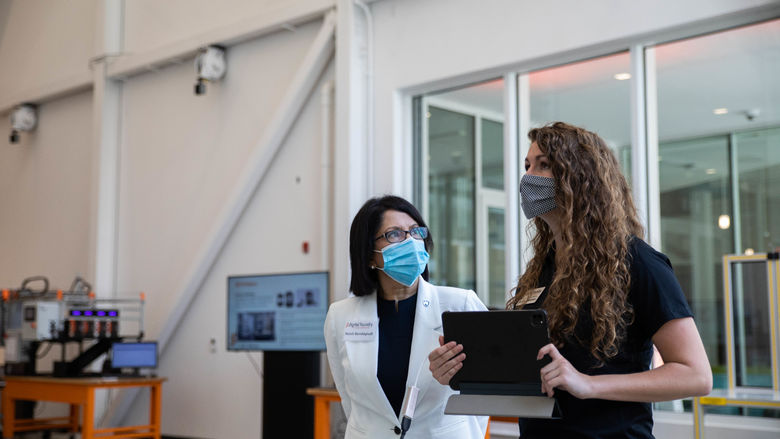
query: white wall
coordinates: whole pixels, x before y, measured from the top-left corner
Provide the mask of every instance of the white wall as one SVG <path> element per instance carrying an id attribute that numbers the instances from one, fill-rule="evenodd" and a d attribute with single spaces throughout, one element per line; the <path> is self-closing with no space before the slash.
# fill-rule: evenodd
<path id="1" fill-rule="evenodd" d="M 76 275 L 86 276 L 88 265 L 92 165 L 91 128 L 91 113 L 92 92 L 87 92 L 50 102 L 38 108 L 39 126 L 34 133 L 21 133 L 19 144 L 13 145 L 6 143 L 11 129 L 3 130 L 0 145 L 0 256 L 0 285 L 4 288 L 17 288 L 25 276 L 46 275 L 51 282 L 51 288 L 67 288 Z"/>
<path id="2" fill-rule="evenodd" d="M 187 271 L 226 200 L 226 196 L 235 186 L 248 156 L 275 110 L 287 86 L 319 28 L 319 23 L 311 23 L 293 32 L 283 32 L 229 48 L 227 56 L 230 69 L 222 82 L 207 85 L 207 95 L 195 96 L 192 90 L 195 79 L 190 62 L 130 78 L 123 86 L 124 109 L 119 218 L 118 285 L 124 291 L 147 291 L 148 297 L 149 333 L 156 334 L 164 322 Z"/>
<path id="3" fill-rule="evenodd" d="M 321 169 L 319 160 L 320 120 L 319 94 L 314 94 L 276 158 L 274 163 L 190 308 L 161 364 L 159 374 L 169 377 L 163 393 L 163 431 L 187 436 L 220 438 L 235 437 L 258 437 L 262 418 L 262 381 L 244 352 L 226 352 L 226 279 L 228 275 L 317 270 L 322 269 L 319 253 L 321 238 L 318 233 L 321 219 L 319 202 Z M 137 404 L 129 421 L 146 419 L 147 403 Z M 301 251 L 303 241 L 310 241 L 310 252 L 305 254 Z M 212 338 L 216 340 L 215 353 L 210 352 Z M 262 355 L 253 353 L 257 362 L 262 365 Z M 324 80 L 332 78 L 332 68 Z"/>
<path id="4" fill-rule="evenodd" d="M 155 71 L 125 78 L 121 87 L 117 281 L 119 296 L 137 297 L 139 291 L 146 292 L 146 337 L 153 340 L 167 321 L 198 250 L 206 244 L 209 230 L 238 182 L 238 176 L 265 130 L 322 24 L 319 19 L 228 47 L 229 72 L 222 82 L 209 84 L 206 96 L 194 97 L 192 59 L 180 60 Z M 223 253 L 224 258 L 214 268 L 162 360 L 159 374 L 172 377 L 164 386 L 163 433 L 209 437 L 260 437 L 262 383 L 245 355 L 225 352 L 225 277 L 230 274 L 323 269 L 321 258 L 320 93 L 316 89 L 289 135 Z M 96 181 L 91 92 L 75 96 L 52 100 L 41 105 L 39 129 L 31 135 L 23 134 L 21 145 L 0 147 L 0 207 L 0 241 L 5 252 L 0 257 L 0 280 L 3 286 L 16 287 L 25 275 L 47 273 L 57 286 L 67 286 L 74 275 L 89 272 Z M 69 78 L 68 66 L 46 61 L 56 50 L 91 77 L 87 67 L 102 11 L 94 2 L 56 3 L 48 10 L 8 1 L 0 3 L 0 44 L 25 58 L 12 73 L 16 79 L 0 84 L 0 102 L 33 88 L 33 96 Z M 140 56 L 161 46 L 181 43 L 214 30 L 221 35 L 230 35 L 231 25 L 268 13 L 285 16 L 284 8 L 306 15 L 306 9 L 321 10 L 326 1 L 268 2 L 260 4 L 236 0 L 229 3 L 126 2 L 127 56 Z M 66 17 L 81 9 L 89 13 L 90 22 L 71 20 L 87 31 L 44 29 L 55 16 Z M 139 398 L 126 421 L 146 420 L 149 411 L 145 398 Z M 38 32 L 42 45 L 11 46 L 29 35 L 24 26 Z M 302 254 L 301 242 L 310 243 L 310 253 Z M 198 7 L 194 14 L 179 13 L 189 6 Z M 331 66 L 319 85 L 334 76 Z M 216 340 L 213 354 L 209 340 Z"/>
<path id="5" fill-rule="evenodd" d="M 0 76 L 0 105 L 5 104 L 11 97 L 52 85 L 67 82 L 88 80 L 90 74 L 88 62 L 95 52 L 96 9 L 97 0 L 81 0 L 72 2 L 40 0 L 1 0 L 0 5 Z"/>
<path id="6" fill-rule="evenodd" d="M 291 2 L 284 0 L 233 0 L 216 2 L 212 0 L 167 0 L 163 2 L 155 0 L 125 0 L 124 41 L 125 51 L 129 53 L 141 53 L 184 40 L 197 34 L 235 24 L 249 18 L 263 15 L 282 8 Z"/>
<path id="7" fill-rule="evenodd" d="M 319 20 L 300 27 L 294 32 L 284 31 L 228 48 L 229 72 L 223 81 L 208 85 L 206 96 L 193 96 L 194 75 L 189 62 L 129 78 L 123 86 L 123 108 L 118 256 L 118 284 L 120 292 L 134 294 L 141 290 L 147 292 L 146 331 L 153 339 L 167 321 L 186 276 L 244 166 L 265 129 L 320 26 Z M 163 432 L 198 437 L 259 437 L 262 385 L 245 354 L 225 352 L 225 278 L 232 274 L 269 273 L 320 269 L 320 113 L 319 93 L 315 93 L 286 141 L 209 276 L 164 355 L 158 373 L 169 378 L 163 393 Z M 147 398 L 139 398 L 130 418 L 142 421 L 148 414 Z M 212 354 L 208 346 L 211 338 L 217 339 L 217 352 Z M 302 254 L 302 241 L 310 241 L 310 253 Z"/>

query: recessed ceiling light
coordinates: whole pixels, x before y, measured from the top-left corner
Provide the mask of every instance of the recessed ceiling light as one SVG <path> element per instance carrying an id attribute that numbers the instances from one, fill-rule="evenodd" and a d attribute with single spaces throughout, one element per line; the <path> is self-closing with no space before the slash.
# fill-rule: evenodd
<path id="1" fill-rule="evenodd" d="M 717 170 L 713 168 L 710 168 L 706 170 L 706 174 L 711 175 L 716 174 Z"/>
<path id="2" fill-rule="evenodd" d="M 614 77 L 615 79 L 620 81 L 627 80 L 631 78 L 631 74 L 626 72 L 622 72 L 624 73 L 619 73 L 614 75 Z"/>
<path id="3" fill-rule="evenodd" d="M 713 110 L 713 113 L 716 115 L 723 115 L 728 113 L 728 109 L 726 108 L 717 108 Z"/>

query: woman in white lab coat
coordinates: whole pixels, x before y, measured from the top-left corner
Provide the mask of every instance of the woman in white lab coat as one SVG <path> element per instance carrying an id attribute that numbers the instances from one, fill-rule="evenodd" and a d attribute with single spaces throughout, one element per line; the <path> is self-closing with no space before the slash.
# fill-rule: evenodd
<path id="1" fill-rule="evenodd" d="M 445 415 L 443 411 L 448 398 L 454 391 L 434 380 L 427 364 L 428 354 L 438 346 L 441 333 L 441 313 L 445 311 L 479 311 L 487 309 L 472 291 L 428 284 L 428 253 L 433 247 L 432 237 L 417 209 L 406 200 L 392 195 L 368 200 L 354 218 L 350 232 L 351 296 L 331 305 L 325 322 L 325 337 L 330 368 L 347 417 L 346 439 L 370 438 L 473 439 L 484 437 L 487 424 L 487 417 Z M 410 425 L 404 418 L 408 403 L 415 406 Z"/>

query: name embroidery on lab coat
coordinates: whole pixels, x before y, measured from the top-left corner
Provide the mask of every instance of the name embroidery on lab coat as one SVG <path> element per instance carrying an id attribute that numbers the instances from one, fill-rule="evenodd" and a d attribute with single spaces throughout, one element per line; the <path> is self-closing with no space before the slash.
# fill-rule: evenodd
<path id="1" fill-rule="evenodd" d="M 378 321 L 348 321 L 345 326 L 344 335 L 344 341 L 365 342 L 374 340 L 377 331 Z"/>

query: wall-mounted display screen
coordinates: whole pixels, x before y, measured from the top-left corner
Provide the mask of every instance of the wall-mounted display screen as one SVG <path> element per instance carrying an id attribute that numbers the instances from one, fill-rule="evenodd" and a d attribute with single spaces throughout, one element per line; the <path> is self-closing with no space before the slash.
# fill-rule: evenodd
<path id="1" fill-rule="evenodd" d="M 325 350 L 323 327 L 328 307 L 328 272 L 297 273 L 245 276 L 228 276 L 228 289 L 227 344 L 228 350 L 311 351 Z"/>

